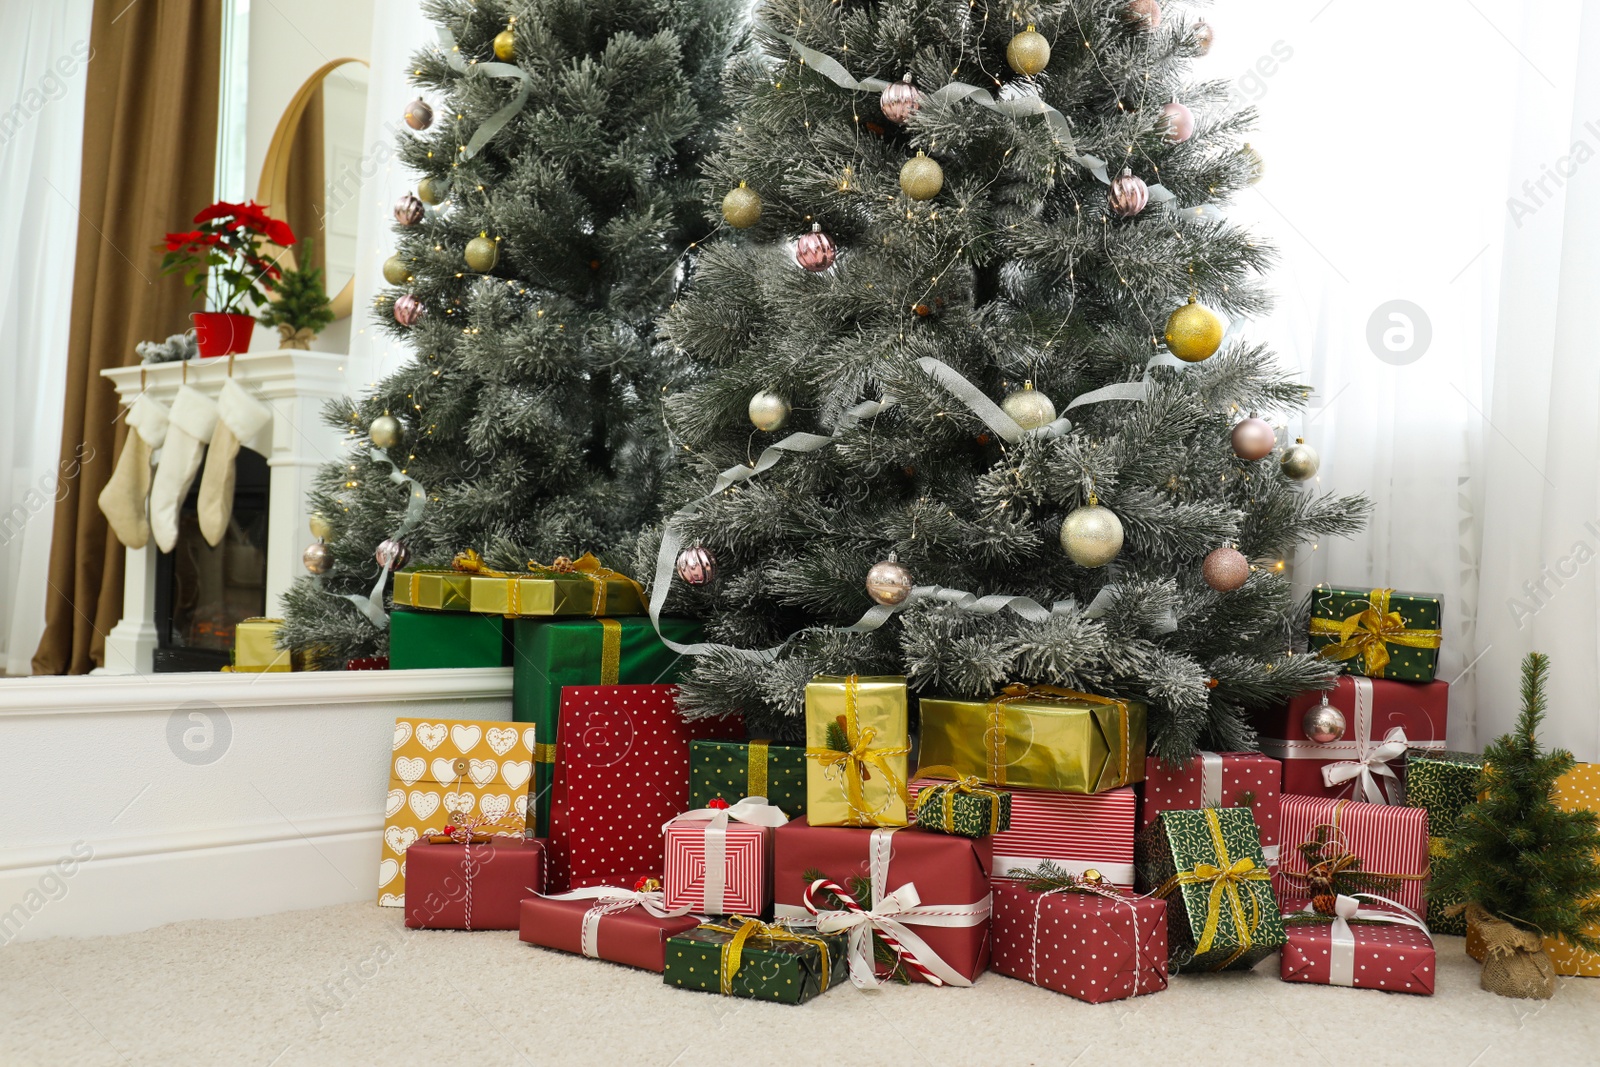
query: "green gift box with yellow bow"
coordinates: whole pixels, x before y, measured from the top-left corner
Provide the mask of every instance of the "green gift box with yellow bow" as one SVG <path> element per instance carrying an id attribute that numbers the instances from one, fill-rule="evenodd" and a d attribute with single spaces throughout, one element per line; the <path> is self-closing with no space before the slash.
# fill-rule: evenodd
<path id="1" fill-rule="evenodd" d="M 1441 636 L 1441 603 L 1438 594 L 1401 592 L 1386 588 L 1368 589 L 1320 586 L 1311 592 L 1310 647 L 1326 658 L 1341 661 L 1349 674 L 1411 682 L 1429 682 L 1435 679 Z"/>
<path id="2" fill-rule="evenodd" d="M 848 972 L 846 957 L 847 938 L 842 934 L 819 934 L 736 916 L 723 923 L 708 923 L 670 938 L 665 948 L 664 984 L 768 1001 L 796 1004 L 812 999 L 843 979 Z"/>
<path id="3" fill-rule="evenodd" d="M 975 776 L 962 776 L 949 767 L 919 767 L 916 778 L 934 780 L 921 782 L 914 797 L 914 824 L 922 829 L 973 838 L 990 836 L 1010 830 L 1012 799 L 1011 793 L 983 786 Z"/>
<path id="4" fill-rule="evenodd" d="M 1484 762 L 1482 755 L 1464 752 L 1411 749 L 1406 752 L 1406 805 L 1427 810 L 1430 859 L 1437 859 L 1443 852 L 1447 838 L 1453 832 L 1462 812 L 1478 795 Z M 1430 887 L 1427 896 L 1426 920 L 1432 932 L 1465 936 L 1467 925 L 1463 914 L 1451 916 L 1445 913 L 1455 900 L 1435 897 Z"/>
<path id="5" fill-rule="evenodd" d="M 1136 837 L 1136 874 L 1138 889 L 1168 900 L 1168 949 L 1170 970 L 1246 970 L 1285 944 L 1286 934 L 1259 841 L 1259 831 L 1250 808 L 1210 808 L 1164 811 Z"/>

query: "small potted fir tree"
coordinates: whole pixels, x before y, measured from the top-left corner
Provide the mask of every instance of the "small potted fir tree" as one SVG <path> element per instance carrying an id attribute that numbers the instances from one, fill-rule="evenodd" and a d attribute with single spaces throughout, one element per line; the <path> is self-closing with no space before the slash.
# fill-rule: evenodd
<path id="1" fill-rule="evenodd" d="M 180 273 L 196 298 L 205 299 L 209 289 L 220 308 L 192 314 L 200 356 L 208 358 L 247 350 L 255 321 L 249 312 L 266 304 L 282 272 L 268 255 L 271 245 L 286 249 L 296 242 L 289 224 L 266 214 L 266 208 L 252 201 L 240 204 L 218 201 L 195 215 L 196 230 L 166 234 L 162 274 Z"/>
<path id="2" fill-rule="evenodd" d="M 264 325 L 277 327 L 284 348 L 309 350 L 311 341 L 335 319 L 323 282 L 323 269 L 310 265 L 313 258 L 313 241 L 309 237 L 296 247 L 297 259 L 306 265 L 284 271 L 276 281 L 271 298 L 256 318 Z"/>

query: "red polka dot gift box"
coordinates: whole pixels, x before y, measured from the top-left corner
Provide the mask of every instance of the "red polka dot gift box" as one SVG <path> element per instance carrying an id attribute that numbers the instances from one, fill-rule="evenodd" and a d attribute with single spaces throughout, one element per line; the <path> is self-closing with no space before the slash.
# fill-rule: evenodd
<path id="1" fill-rule="evenodd" d="M 742 725 L 735 719 L 708 719 L 686 722 L 676 710 L 677 687 L 673 685 L 565 686 L 557 726 L 557 758 L 553 779 L 546 882 L 551 892 L 602 885 L 632 885 L 642 876 L 660 877 L 663 870 L 664 824 L 688 809 L 690 741 L 697 739 L 732 739 L 742 735 Z"/>
<path id="2" fill-rule="evenodd" d="M 993 944 L 991 970 L 1092 1003 L 1102 1003 L 1165 990 L 1168 982 L 1167 905 L 1163 899 L 1129 894 L 1109 887 L 1106 892 L 1034 891 L 1024 881 L 996 878 L 991 883 L 994 895 L 992 926 Z"/>
<path id="3" fill-rule="evenodd" d="M 1260 753 L 1202 751 L 1175 767 L 1156 757 L 1147 758 L 1144 783 L 1140 786 L 1139 829 L 1144 830 L 1165 810 L 1190 810 L 1204 808 L 1250 807 L 1259 832 L 1263 855 L 1270 869 L 1279 863 L 1279 806 L 1283 763 Z"/>
<path id="4" fill-rule="evenodd" d="M 1386 906 L 1341 896 L 1338 900 L 1338 915 L 1305 921 L 1294 915 L 1285 919 L 1287 940 L 1281 954 L 1281 979 L 1287 981 L 1432 995 L 1435 988 L 1436 959 L 1434 946 L 1426 927 L 1413 915 L 1403 915 Z"/>

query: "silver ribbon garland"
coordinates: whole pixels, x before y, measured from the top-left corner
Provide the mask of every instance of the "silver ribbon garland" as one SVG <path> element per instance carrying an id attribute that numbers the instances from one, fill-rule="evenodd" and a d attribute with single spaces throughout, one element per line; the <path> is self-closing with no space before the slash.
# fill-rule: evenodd
<path id="1" fill-rule="evenodd" d="M 524 106 L 531 90 L 531 79 L 521 68 L 514 64 L 496 61 L 468 63 L 462 56 L 457 41 L 448 28 L 441 27 L 439 31 L 440 45 L 447 63 L 456 71 L 464 75 L 473 67 L 490 77 L 516 79 L 519 85 L 513 100 L 492 114 L 474 133 L 461 153 L 461 161 L 470 160 L 519 113 Z"/>
<path id="2" fill-rule="evenodd" d="M 369 456 L 373 461 L 387 463 L 390 468 L 388 479 L 395 484 L 410 486 L 406 510 L 400 526 L 390 537 L 397 542 L 421 523 L 426 502 L 426 490 L 417 480 L 401 471 L 385 450 L 374 447 L 369 450 Z M 387 629 L 389 620 L 383 606 L 384 594 L 391 571 L 389 564 L 384 564 L 370 594 L 331 594 L 349 601 L 379 629 Z M 317 575 L 316 581 L 320 589 L 323 583 L 322 577 Z"/>

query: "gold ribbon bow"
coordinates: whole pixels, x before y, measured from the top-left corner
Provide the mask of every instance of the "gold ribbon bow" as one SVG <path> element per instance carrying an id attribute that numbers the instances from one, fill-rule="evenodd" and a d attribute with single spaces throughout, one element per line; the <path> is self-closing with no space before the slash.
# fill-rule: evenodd
<path id="1" fill-rule="evenodd" d="M 738 927 L 703 922 L 698 928 L 733 935 L 721 948 L 721 994 L 730 995 L 732 991 L 732 981 L 741 965 L 743 948 L 749 943 L 754 947 L 770 947 L 783 942 L 808 944 L 818 948 L 821 956 L 821 992 L 830 988 L 830 956 L 828 943 L 820 936 L 797 933 L 785 926 L 743 916 L 733 916 L 731 920 L 740 923 Z"/>
<path id="2" fill-rule="evenodd" d="M 923 808 L 932 802 L 939 802 L 942 807 L 940 827 L 947 832 L 952 832 L 954 820 L 954 798 L 959 793 L 988 798 L 990 802 L 990 828 L 988 832 L 991 836 L 999 832 L 1000 802 L 1002 794 L 998 791 L 984 787 L 976 775 L 962 775 L 954 768 L 942 765 L 919 767 L 914 777 L 946 778 L 951 779 L 921 790 L 917 797 L 915 810 L 919 818 Z"/>
<path id="3" fill-rule="evenodd" d="M 1230 859 L 1216 809 L 1206 808 L 1204 812 L 1217 863 L 1198 863 L 1190 870 L 1178 872 L 1153 894 L 1164 899 L 1180 886 L 1210 885 L 1206 922 L 1196 948 L 1196 956 L 1211 950 L 1220 923 L 1222 904 L 1228 902 L 1239 942 L 1238 948 L 1215 969 L 1225 969 L 1249 949 L 1260 920 L 1260 909 L 1254 893 L 1249 893 L 1250 917 L 1246 922 L 1244 905 L 1239 888 L 1244 883 L 1270 881 L 1270 874 L 1265 868 L 1257 867 L 1252 857 Z"/>
<path id="4" fill-rule="evenodd" d="M 1394 589 L 1383 588 L 1370 590 L 1367 607 L 1343 620 L 1312 618 L 1309 632 L 1314 636 L 1336 637 L 1336 641 L 1321 648 L 1319 653 L 1325 658 L 1343 661 L 1361 657 L 1367 677 L 1382 678 L 1390 659 L 1389 645 L 1411 648 L 1439 649 L 1441 642 L 1441 630 L 1408 629 L 1399 612 L 1389 610 L 1389 605 Z"/>
<path id="5" fill-rule="evenodd" d="M 863 789 L 863 774 L 868 766 L 878 769 L 888 784 L 891 799 L 896 795 L 908 806 L 907 784 L 893 769 L 889 758 L 909 754 L 909 745 L 877 747 L 872 744 L 876 736 L 876 728 L 859 726 L 857 710 L 858 675 L 853 674 L 846 677 L 844 726 L 848 748 L 843 750 L 824 747 L 807 747 L 806 756 L 816 760 L 825 772 L 837 769 L 844 779 L 847 802 L 859 825 L 870 825 L 875 812 L 867 809 Z"/>
<path id="6" fill-rule="evenodd" d="M 1118 713 L 1120 740 L 1118 762 L 1119 778 L 1113 785 L 1128 784 L 1130 755 L 1129 716 L 1127 703 L 1118 699 L 1042 684 L 1013 683 L 1004 687 L 1001 694 L 989 702 L 989 724 L 985 734 L 988 780 L 998 785 L 1006 785 L 1006 735 L 1004 718 L 1006 705 L 1026 700 L 1036 700 L 1048 702 L 1082 702 L 1115 708 Z"/>

